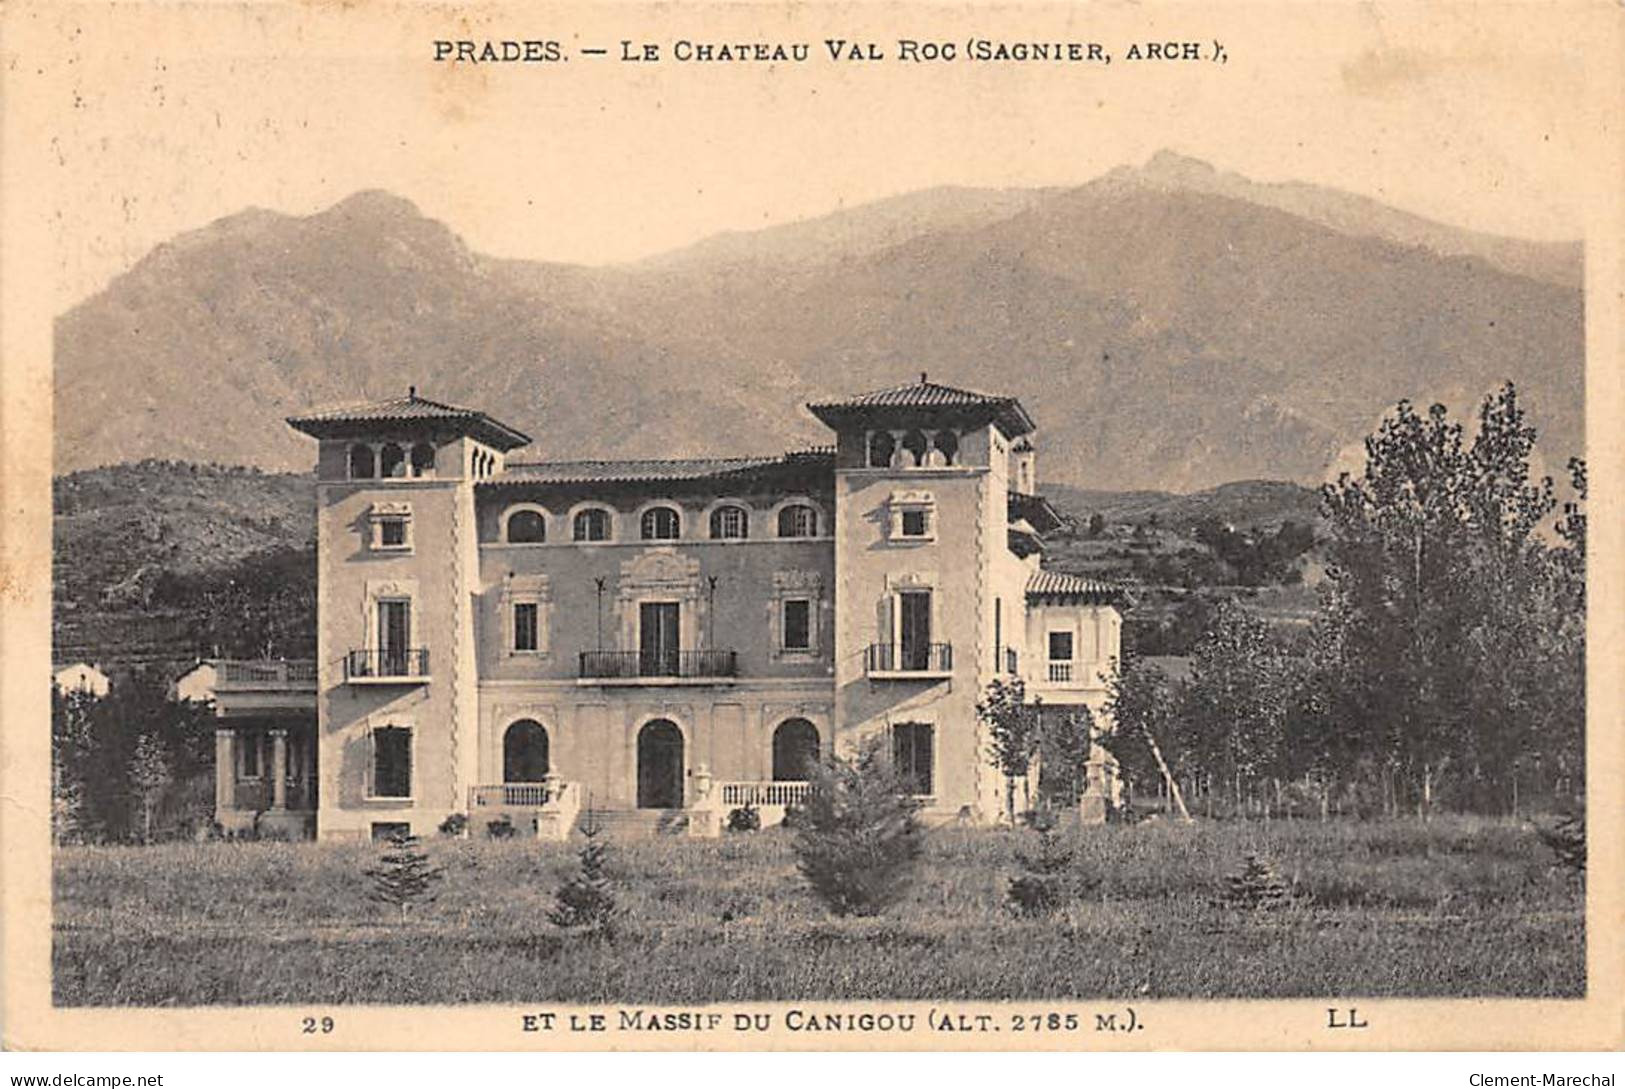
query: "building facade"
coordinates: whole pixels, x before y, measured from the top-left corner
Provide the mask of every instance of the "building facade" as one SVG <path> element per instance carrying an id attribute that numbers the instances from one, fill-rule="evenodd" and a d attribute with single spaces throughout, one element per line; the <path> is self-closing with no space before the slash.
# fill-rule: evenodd
<path id="1" fill-rule="evenodd" d="M 746 801 L 773 808 L 795 800 L 817 755 L 878 735 L 931 819 L 997 819 L 1005 794 L 974 707 L 990 680 L 1019 676 L 1046 705 L 1104 705 L 1104 675 L 1118 654 L 1120 618 L 1111 588 L 1041 568 L 1042 538 L 1059 520 L 1035 489 L 1034 423 L 1017 400 L 930 383 L 921 382 L 808 407 L 834 433 L 832 446 L 762 458 L 607 461 L 522 461 L 529 438 L 488 415 L 416 396 L 298 416 L 289 424 L 317 440 L 318 636 L 310 798 L 321 838 L 368 837 L 406 828 L 422 835 L 456 813 L 544 825 L 566 799 L 564 833 L 581 810 L 649 829 Z M 229 728 L 222 727 L 221 759 L 241 766 Z"/>

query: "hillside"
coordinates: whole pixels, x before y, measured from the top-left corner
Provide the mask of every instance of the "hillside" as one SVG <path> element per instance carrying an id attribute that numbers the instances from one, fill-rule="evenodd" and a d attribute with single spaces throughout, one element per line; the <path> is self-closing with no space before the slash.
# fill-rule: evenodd
<path id="1" fill-rule="evenodd" d="M 1261 185 L 1168 154 L 1067 190 L 930 189 L 796 224 L 722 236 L 635 266 L 599 268 L 484 258 L 403 199 L 372 191 L 304 219 L 256 210 L 223 219 L 159 249 L 57 321 L 58 468 L 71 469 L 144 457 L 178 457 L 303 470 L 311 451 L 281 420 L 321 404 L 397 394 L 410 384 L 439 399 L 485 408 L 537 437 L 536 457 L 761 453 L 828 437 L 800 407 L 802 402 L 898 382 L 927 369 L 936 380 L 1018 394 L 1040 421 L 1044 475 L 1096 489 L 1192 492 L 1237 479 L 1323 480 L 1397 400 L 1444 401 L 1461 414 L 1508 377 L 1517 382 L 1554 465 L 1583 447 L 1583 347 L 1577 247 L 1492 238 L 1407 216 L 1367 199 L 1304 185 Z M 121 383 L 106 382 L 106 360 L 119 359 Z"/>
<path id="2" fill-rule="evenodd" d="M 53 646 L 56 659 L 125 660 L 175 659 L 190 656 L 197 617 L 183 605 L 189 590 L 258 557 L 302 552 L 314 543 L 314 510 L 311 477 L 239 468 L 152 460 L 66 474 L 54 480 Z"/>

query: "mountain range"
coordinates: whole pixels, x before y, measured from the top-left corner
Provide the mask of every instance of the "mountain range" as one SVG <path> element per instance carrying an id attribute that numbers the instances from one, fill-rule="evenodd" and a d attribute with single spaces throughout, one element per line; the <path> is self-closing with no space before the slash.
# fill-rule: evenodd
<path id="1" fill-rule="evenodd" d="M 1243 478 L 1314 482 L 1341 466 L 1395 401 L 1443 401 L 1467 417 L 1483 394 L 1509 378 L 1519 384 L 1549 465 L 1582 451 L 1584 376 L 1580 245 L 1511 240 L 1434 223 L 1348 193 L 1301 184 L 1260 184 L 1168 152 L 1070 189 L 927 189 L 784 226 L 725 234 L 638 263 L 597 267 L 485 257 L 402 197 L 369 190 L 305 218 L 252 208 L 165 243 L 56 322 L 56 471 L 155 457 L 307 471 L 313 451 L 281 421 L 319 405 L 401 395 L 412 384 L 428 397 L 484 409 L 536 437 L 527 455 L 554 458 L 766 453 L 829 438 L 800 404 L 917 378 L 1018 394 L 1040 423 L 1040 477 L 1085 489 L 1191 491 Z"/>

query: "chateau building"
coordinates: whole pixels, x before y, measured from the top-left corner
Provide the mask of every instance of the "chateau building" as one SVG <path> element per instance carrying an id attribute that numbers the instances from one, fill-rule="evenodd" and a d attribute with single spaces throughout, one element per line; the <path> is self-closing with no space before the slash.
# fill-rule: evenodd
<path id="1" fill-rule="evenodd" d="M 1104 675 L 1119 652 L 1119 606 L 1111 587 L 1041 568 L 1042 540 L 1060 521 L 1035 490 L 1034 422 L 1018 400 L 928 382 L 919 382 L 808 407 L 833 432 L 833 446 L 758 458 L 599 461 L 522 459 L 530 438 L 484 412 L 408 397 L 293 417 L 291 426 L 317 440 L 318 652 L 313 672 L 315 722 L 281 722 L 271 731 L 222 719 L 216 799 L 224 826 L 306 810 L 320 838 L 371 837 L 405 827 L 424 835 L 453 813 L 566 835 L 585 808 L 626 827 L 714 830 L 718 813 L 748 801 L 770 813 L 802 796 L 809 759 L 877 734 L 930 819 L 998 820 L 1006 792 L 974 707 L 990 680 L 1019 676 L 1044 705 L 1104 705 Z"/>

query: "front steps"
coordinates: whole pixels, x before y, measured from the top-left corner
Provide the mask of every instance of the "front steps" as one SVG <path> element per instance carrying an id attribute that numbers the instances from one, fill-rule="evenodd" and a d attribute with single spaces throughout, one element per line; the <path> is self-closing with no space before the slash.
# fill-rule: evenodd
<path id="1" fill-rule="evenodd" d="M 667 835 L 684 835 L 688 834 L 689 816 L 684 809 L 633 809 L 629 810 L 595 810 L 591 812 L 591 820 L 608 839 L 636 839 Z M 584 809 L 577 817 L 575 832 L 579 834 L 588 820 L 589 813 Z"/>

